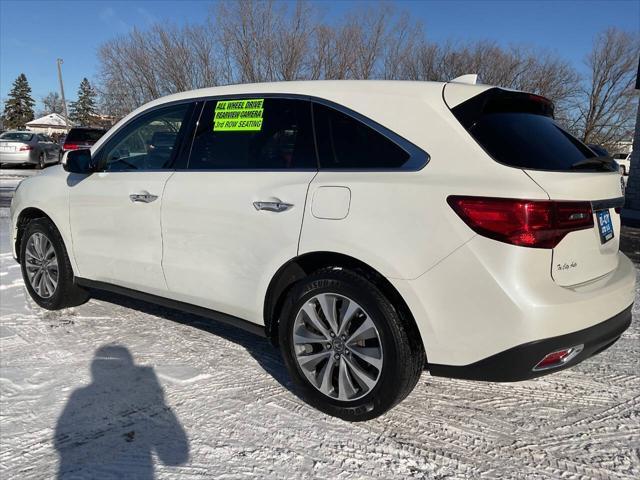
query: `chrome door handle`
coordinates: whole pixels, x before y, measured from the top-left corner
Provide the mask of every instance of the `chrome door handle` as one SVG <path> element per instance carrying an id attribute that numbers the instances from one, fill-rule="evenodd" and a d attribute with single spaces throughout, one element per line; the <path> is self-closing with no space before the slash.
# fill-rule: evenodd
<path id="1" fill-rule="evenodd" d="M 151 194 L 147 191 L 143 191 L 139 193 L 130 194 L 129 197 L 132 202 L 136 202 L 149 203 L 154 201 L 159 197 L 156 195 Z"/>
<path id="2" fill-rule="evenodd" d="M 295 205 L 279 201 L 257 201 L 252 203 L 256 210 L 261 210 L 275 212 L 282 212 L 290 209 Z"/>

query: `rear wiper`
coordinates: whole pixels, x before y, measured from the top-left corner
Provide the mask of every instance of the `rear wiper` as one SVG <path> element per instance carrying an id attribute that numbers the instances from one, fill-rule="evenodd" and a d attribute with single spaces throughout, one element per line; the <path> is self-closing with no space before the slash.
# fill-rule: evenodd
<path id="1" fill-rule="evenodd" d="M 596 167 L 606 167 L 605 170 L 615 171 L 615 162 L 612 157 L 608 156 L 595 156 L 597 157 L 592 157 L 576 162 L 570 166 L 570 169 L 578 169 Z"/>

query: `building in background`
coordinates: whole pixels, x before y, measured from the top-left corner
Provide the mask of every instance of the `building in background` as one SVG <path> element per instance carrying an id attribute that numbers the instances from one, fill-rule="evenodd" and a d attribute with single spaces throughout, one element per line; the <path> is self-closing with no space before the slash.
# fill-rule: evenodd
<path id="1" fill-rule="evenodd" d="M 42 133 L 51 136 L 55 134 L 65 134 L 67 129 L 64 115 L 56 113 L 52 113 L 39 118 L 38 118 L 26 123 L 26 128 L 37 133 Z M 70 122 L 69 127 L 73 126 Z"/>

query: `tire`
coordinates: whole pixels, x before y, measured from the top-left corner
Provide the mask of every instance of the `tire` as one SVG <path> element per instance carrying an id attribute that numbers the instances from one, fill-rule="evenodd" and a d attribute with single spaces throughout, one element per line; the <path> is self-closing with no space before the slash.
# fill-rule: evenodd
<path id="1" fill-rule="evenodd" d="M 38 158 L 38 162 L 36 168 L 41 170 L 45 168 L 46 164 L 45 157 L 44 153 L 41 152 Z"/>
<path id="2" fill-rule="evenodd" d="M 87 301 L 89 297 L 87 292 L 74 284 L 74 277 L 69 258 L 60 233 L 51 221 L 45 218 L 38 218 L 30 221 L 26 227 L 21 239 L 20 246 L 21 271 L 25 285 L 32 299 L 41 307 L 50 310 L 56 310 L 79 305 Z M 38 278 L 38 269 L 47 271 L 49 282 L 40 283 L 39 279 L 46 275 L 43 271 Z M 46 245 L 46 248 L 37 249 L 35 244 L 40 239 L 44 239 L 40 245 Z M 43 262 L 36 257 L 48 259 Z M 54 257 L 50 254 L 46 255 L 52 249 Z M 54 264 L 57 264 L 57 275 L 55 271 Z M 43 255 L 41 250 L 46 250 Z M 50 288 L 54 282 L 55 286 Z"/>
<path id="3" fill-rule="evenodd" d="M 425 358 L 420 340 L 409 336 L 407 326 L 394 307 L 373 283 L 351 271 L 339 269 L 325 269 L 311 275 L 293 286 L 284 304 L 279 326 L 279 341 L 286 366 L 295 383 L 299 386 L 303 397 L 312 405 L 325 413 L 350 421 L 365 421 L 379 416 L 399 403 L 413 390 L 423 370 Z M 333 306 L 338 326 L 344 324 L 347 333 L 336 337 L 320 303 Z M 306 313 L 310 309 L 316 312 L 324 331 L 315 327 L 310 315 Z M 309 361 L 310 357 L 322 358 L 315 367 L 308 367 L 317 361 Z M 357 378 L 364 370 L 368 379 L 363 382 Z M 360 354 L 366 351 L 371 363 L 363 360 Z M 345 322 L 353 302 L 354 315 Z M 380 364 L 380 368 L 374 367 L 374 363 Z M 367 386 L 375 378 L 375 384 Z M 328 379 L 324 384 L 322 378 Z"/>

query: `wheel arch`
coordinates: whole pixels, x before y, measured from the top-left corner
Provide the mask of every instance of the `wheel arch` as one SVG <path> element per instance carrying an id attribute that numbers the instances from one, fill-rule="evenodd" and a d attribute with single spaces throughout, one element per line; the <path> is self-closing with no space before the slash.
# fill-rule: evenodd
<path id="1" fill-rule="evenodd" d="M 358 259 L 344 254 L 328 251 L 318 251 L 303 254 L 290 260 L 279 269 L 269 283 L 265 297 L 264 306 L 264 316 L 265 330 L 267 337 L 271 339 L 272 343 L 277 344 L 279 318 L 287 293 L 296 282 L 321 269 L 330 268 L 340 268 L 350 270 L 362 276 L 375 285 L 387 298 L 397 311 L 409 330 L 410 338 L 419 340 L 419 347 L 425 349 L 416 321 L 407 304 L 398 291 L 387 279 L 374 268 Z"/>
<path id="2" fill-rule="evenodd" d="M 27 207 L 20 212 L 17 218 L 16 225 L 16 231 L 14 249 L 18 262 L 21 262 L 20 253 L 20 246 L 24 232 L 29 222 L 38 218 L 45 218 L 52 222 L 52 224 L 58 228 L 52 218 L 41 209 L 34 207 Z"/>

